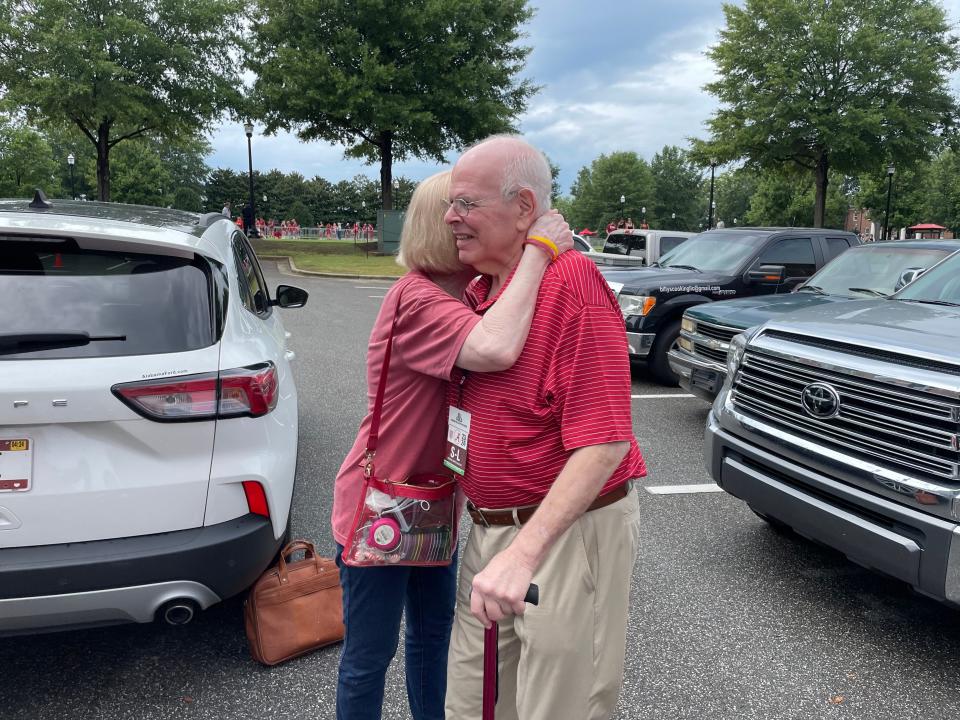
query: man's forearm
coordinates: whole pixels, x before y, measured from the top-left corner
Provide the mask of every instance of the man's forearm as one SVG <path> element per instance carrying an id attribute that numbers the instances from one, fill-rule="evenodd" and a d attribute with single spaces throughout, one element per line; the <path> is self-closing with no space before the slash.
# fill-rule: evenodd
<path id="1" fill-rule="evenodd" d="M 506 552 L 532 572 L 536 570 L 559 537 L 584 513 L 617 468 L 629 449 L 629 443 L 624 441 L 584 447 L 573 452 L 548 493 L 532 517 L 523 527 Z"/>

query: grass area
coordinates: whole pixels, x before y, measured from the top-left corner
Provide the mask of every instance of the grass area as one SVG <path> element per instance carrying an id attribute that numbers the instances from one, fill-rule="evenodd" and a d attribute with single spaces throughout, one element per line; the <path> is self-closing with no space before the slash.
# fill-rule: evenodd
<path id="1" fill-rule="evenodd" d="M 398 277 L 406 273 L 405 269 L 396 264 L 394 256 L 380 256 L 372 254 L 377 246 L 375 242 L 369 244 L 369 256 L 366 245 L 359 242 L 355 245 L 353 241 L 309 240 L 256 240 L 251 241 L 256 252 L 260 255 L 285 255 L 290 257 L 299 269 L 318 272 L 352 275 L 364 275 L 388 277 Z"/>

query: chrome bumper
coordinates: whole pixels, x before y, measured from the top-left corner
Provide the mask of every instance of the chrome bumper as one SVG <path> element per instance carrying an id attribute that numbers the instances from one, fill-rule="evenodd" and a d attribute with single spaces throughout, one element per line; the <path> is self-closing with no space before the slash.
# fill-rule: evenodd
<path id="1" fill-rule="evenodd" d="M 652 333 L 636 333 L 626 332 L 630 356 L 645 358 L 650 354 L 656 335 Z"/>
<path id="2" fill-rule="evenodd" d="M 848 484 L 777 454 L 775 446 L 769 449 L 744 440 L 723 428 L 717 416 L 724 406 L 722 395 L 708 416 L 705 432 L 704 458 L 711 476 L 725 491 L 743 500 L 756 511 L 787 524 L 800 534 L 835 548 L 857 563 L 908 583 L 919 593 L 960 606 L 960 525 L 913 509 Z"/>
<path id="3" fill-rule="evenodd" d="M 681 349 L 675 349 L 668 352 L 668 362 L 671 369 L 678 377 L 680 386 L 689 392 L 706 401 L 712 403 L 719 392 L 726 377 L 726 367 L 720 363 L 697 356 Z"/>

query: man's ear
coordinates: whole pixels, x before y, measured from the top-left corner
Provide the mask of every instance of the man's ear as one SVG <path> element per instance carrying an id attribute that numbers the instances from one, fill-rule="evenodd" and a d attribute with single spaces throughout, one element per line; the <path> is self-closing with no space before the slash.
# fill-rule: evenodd
<path id="1" fill-rule="evenodd" d="M 538 216 L 538 212 L 536 198 L 532 190 L 528 188 L 522 188 L 517 193 L 517 200 L 520 210 L 520 214 L 517 221 L 517 227 L 518 231 L 526 232 Z"/>

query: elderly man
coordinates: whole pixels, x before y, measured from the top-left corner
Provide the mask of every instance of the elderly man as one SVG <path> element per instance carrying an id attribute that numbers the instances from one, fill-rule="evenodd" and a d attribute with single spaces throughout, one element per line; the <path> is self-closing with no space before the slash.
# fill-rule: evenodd
<path id="1" fill-rule="evenodd" d="M 598 720 L 612 716 L 622 680 L 630 581 L 639 542 L 639 509 L 633 480 L 646 472 L 631 426 L 629 365 L 624 327 L 617 303 L 593 263 L 576 251 L 561 254 L 544 276 L 530 333 L 521 356 L 511 370 L 467 375 L 451 385 L 450 465 L 463 471 L 462 484 L 474 522 L 462 561 L 457 613 L 450 648 L 446 710 L 447 720 L 476 720 L 481 716 L 483 628 L 496 621 L 500 626 L 500 675 L 497 720 Z M 542 239 L 526 237 L 526 228 L 549 207 L 551 175 L 544 155 L 517 137 L 495 136 L 467 150 L 454 167 L 446 221 L 454 232 L 461 260 L 483 274 L 468 291 L 469 302 L 482 314 L 510 281 L 526 241 L 543 245 Z M 540 586 L 540 605 L 528 608 L 522 600 L 531 581 Z"/>

